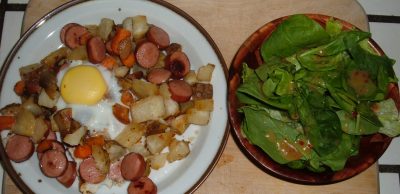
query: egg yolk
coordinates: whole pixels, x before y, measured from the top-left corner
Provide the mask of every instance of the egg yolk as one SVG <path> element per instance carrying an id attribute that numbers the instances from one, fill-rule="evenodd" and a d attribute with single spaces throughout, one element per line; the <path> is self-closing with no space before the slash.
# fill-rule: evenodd
<path id="1" fill-rule="evenodd" d="M 87 65 L 81 65 L 70 68 L 65 74 L 62 79 L 60 88 L 62 96 L 65 102 L 72 104 L 76 104 L 91 105 L 98 103 L 103 97 L 107 90 L 106 83 L 100 71 L 95 67 Z"/>

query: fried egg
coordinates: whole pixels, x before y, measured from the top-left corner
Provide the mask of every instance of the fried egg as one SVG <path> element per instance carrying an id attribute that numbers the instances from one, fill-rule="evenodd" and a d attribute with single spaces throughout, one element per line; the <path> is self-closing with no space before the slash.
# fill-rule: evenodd
<path id="1" fill-rule="evenodd" d="M 121 132 L 125 125 L 117 120 L 114 116 L 112 110 L 112 106 L 116 103 L 120 103 L 121 94 L 120 93 L 120 88 L 115 77 L 112 72 L 101 66 L 92 64 L 85 61 L 75 60 L 70 63 L 68 67 L 64 68 L 57 74 L 58 86 L 60 89 L 61 97 L 57 103 L 57 109 L 72 108 L 72 118 L 88 128 L 92 132 L 107 133 L 112 140 Z"/>

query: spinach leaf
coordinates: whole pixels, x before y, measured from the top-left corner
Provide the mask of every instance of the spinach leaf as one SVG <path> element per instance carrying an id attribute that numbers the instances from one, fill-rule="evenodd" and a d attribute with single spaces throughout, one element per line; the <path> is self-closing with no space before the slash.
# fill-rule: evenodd
<path id="1" fill-rule="evenodd" d="M 359 142 L 360 140 L 360 136 L 349 135 L 345 133 L 342 133 L 341 138 L 341 142 L 334 150 L 331 154 L 325 156 L 321 156 L 320 161 L 324 164 L 328 166 L 334 171 L 338 171 L 344 168 L 345 165 L 348 158 L 358 153 Z"/>
<path id="2" fill-rule="evenodd" d="M 273 56 L 283 57 L 287 57 L 305 48 L 309 48 L 318 44 L 328 41 L 330 37 L 328 34 L 320 24 L 304 15 L 293 15 L 288 18 L 280 24 L 267 40 L 262 44 L 261 49 L 261 54 L 264 61 Z"/>
<path id="3" fill-rule="evenodd" d="M 272 118 L 267 111 L 263 108 L 252 106 L 245 106 L 240 108 L 243 113 L 244 113 L 245 117 L 244 121 L 246 125 L 241 125 L 245 127 L 243 131 L 248 138 L 251 143 L 258 146 L 262 149 L 273 159 L 277 162 L 281 164 L 285 164 L 291 161 L 300 159 L 303 155 L 298 151 L 294 145 L 296 140 L 300 133 L 296 128 L 297 124 L 295 123 L 285 122 Z"/>
<path id="4" fill-rule="evenodd" d="M 376 114 L 383 125 L 384 126 L 379 129 L 379 132 L 389 136 L 394 137 L 400 135 L 400 118 L 399 113 L 397 109 L 393 100 L 393 99 L 389 98 L 389 99 L 382 101 L 378 103 L 373 106 L 374 107 L 373 109 L 375 113 Z"/>

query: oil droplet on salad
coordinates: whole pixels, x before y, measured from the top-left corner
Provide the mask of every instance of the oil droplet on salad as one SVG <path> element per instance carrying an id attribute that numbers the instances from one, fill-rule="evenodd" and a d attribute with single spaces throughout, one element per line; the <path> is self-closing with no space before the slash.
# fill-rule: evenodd
<path id="1" fill-rule="evenodd" d="M 367 71 L 359 70 L 352 70 L 347 81 L 350 87 L 353 88 L 356 93 L 360 96 L 367 96 L 375 92 L 376 88 L 375 84 L 372 81 L 368 72 Z"/>
<path id="2" fill-rule="evenodd" d="M 276 144 L 278 149 L 281 153 L 284 158 L 289 161 L 297 160 L 301 158 L 302 156 L 302 154 L 297 150 L 295 146 L 290 143 L 285 139 L 286 140 L 281 141 L 277 141 Z"/>

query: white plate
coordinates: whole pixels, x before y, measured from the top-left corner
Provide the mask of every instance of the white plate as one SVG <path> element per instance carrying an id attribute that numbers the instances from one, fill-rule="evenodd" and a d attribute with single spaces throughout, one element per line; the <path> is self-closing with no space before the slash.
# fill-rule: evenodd
<path id="1" fill-rule="evenodd" d="M 76 2 L 69 3 L 55 10 L 33 26 L 17 43 L 9 55 L 1 71 L 2 88 L 0 98 L 0 106 L 2 107 L 10 103 L 20 101 L 13 91 L 14 84 L 20 79 L 18 69 L 22 66 L 38 62 L 49 53 L 62 46 L 59 37 L 60 30 L 66 23 L 73 22 L 84 24 L 98 24 L 103 16 L 114 19 L 116 23 L 121 23 L 125 17 L 139 15 L 147 15 L 148 22 L 159 26 L 168 32 L 172 42 L 180 43 L 191 61 L 192 69 L 196 69 L 208 63 L 212 63 L 216 65 L 212 80 L 214 91 L 214 99 L 215 105 L 211 120 L 208 126 L 201 127 L 192 125 L 184 135 L 185 139 L 191 140 L 191 153 L 186 159 L 170 164 L 163 168 L 150 174 L 150 178 L 156 183 L 159 193 L 181 193 L 193 191 L 205 179 L 212 169 L 220 156 L 226 142 L 228 134 L 226 101 L 227 97 L 226 67 L 222 57 L 215 44 L 200 25 L 180 10 L 164 2 L 117 0 L 110 1 L 98 0 L 99 1 Z M 65 193 L 79 193 L 77 179 L 71 189 L 67 189 L 54 179 L 45 177 L 40 170 L 36 153 L 28 161 L 18 164 L 11 162 L 14 169 L 26 185 L 20 183 L 19 177 L 12 177 L 24 191 L 26 186 L 36 193 L 48 194 Z M 110 189 L 104 186 L 99 189 L 97 193 L 126 193 L 127 183 L 120 187 L 115 186 Z M 9 167 L 10 163 L 3 158 L 4 165 Z M 0 147 L 2 157 L 4 157 L 4 148 Z M 12 169 L 8 169 L 10 175 L 15 174 Z M 3 139 L 7 133 L 3 131 L 2 135 Z"/>

